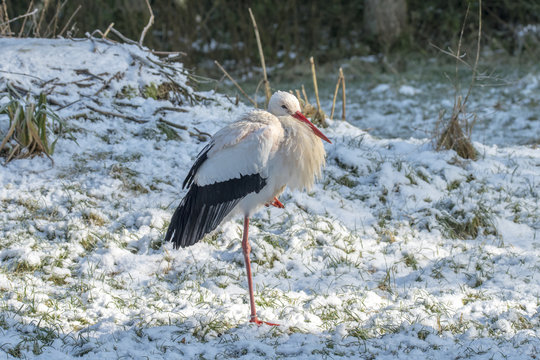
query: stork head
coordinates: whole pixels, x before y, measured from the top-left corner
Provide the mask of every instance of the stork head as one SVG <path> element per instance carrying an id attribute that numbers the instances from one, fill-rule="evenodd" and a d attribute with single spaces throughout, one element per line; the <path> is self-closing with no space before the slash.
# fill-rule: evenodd
<path id="1" fill-rule="evenodd" d="M 300 104 L 297 98 L 293 95 L 289 93 L 282 91 L 276 91 L 272 96 L 268 104 L 268 111 L 276 116 L 291 116 L 300 121 L 307 124 L 311 129 L 315 135 L 330 143 L 332 142 L 312 123 L 302 114 Z"/>

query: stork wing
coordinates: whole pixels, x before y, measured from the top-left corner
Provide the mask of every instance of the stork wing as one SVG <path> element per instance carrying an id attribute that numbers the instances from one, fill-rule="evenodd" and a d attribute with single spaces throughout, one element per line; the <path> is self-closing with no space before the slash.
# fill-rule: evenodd
<path id="1" fill-rule="evenodd" d="M 257 193 L 265 186 L 268 175 L 268 162 L 276 148 L 275 144 L 279 141 L 282 134 L 282 127 L 276 127 L 272 124 L 248 121 L 238 121 L 219 131 L 208 145 L 202 150 L 186 178 L 183 186 L 190 186 L 189 191 L 176 210 L 173 216 L 165 238 L 166 241 L 173 241 L 176 247 L 184 247 L 192 245 L 199 241 L 204 235 L 214 230 L 244 197 L 253 192 Z"/>
<path id="2" fill-rule="evenodd" d="M 265 178 L 269 177 L 267 167 L 269 159 L 275 150 L 283 131 L 280 125 L 256 122 L 244 120 L 234 123 L 224 128 L 214 135 L 211 146 L 206 151 L 200 154 L 207 158 L 198 165 L 197 163 L 201 158 L 201 155 L 193 166 L 199 166 L 192 178 L 195 183 L 202 186 L 225 181 L 241 177 L 245 175 L 258 174 Z M 269 113 L 263 112 L 272 117 Z"/>

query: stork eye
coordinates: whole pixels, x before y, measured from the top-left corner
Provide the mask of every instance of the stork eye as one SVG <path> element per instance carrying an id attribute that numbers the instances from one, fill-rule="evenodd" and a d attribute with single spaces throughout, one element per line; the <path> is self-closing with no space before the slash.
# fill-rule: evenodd
<path id="1" fill-rule="evenodd" d="M 280 107 L 286 110 L 288 110 L 287 106 L 285 105 L 283 105 Z"/>

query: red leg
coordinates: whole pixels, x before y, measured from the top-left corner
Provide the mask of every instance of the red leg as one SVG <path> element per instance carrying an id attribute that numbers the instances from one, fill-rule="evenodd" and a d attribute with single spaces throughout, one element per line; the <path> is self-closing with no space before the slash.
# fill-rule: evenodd
<path id="1" fill-rule="evenodd" d="M 269 323 L 259 320 L 256 313 L 255 302 L 254 298 L 252 277 L 251 268 L 250 257 L 251 247 L 249 243 L 248 237 L 249 221 L 249 217 L 246 216 L 244 219 L 244 229 L 243 233 L 242 246 L 246 268 L 247 277 L 248 281 L 248 286 L 250 298 L 250 304 L 251 310 L 250 321 L 260 325 L 264 323 L 268 325 L 274 326 L 278 326 L 278 324 Z"/>

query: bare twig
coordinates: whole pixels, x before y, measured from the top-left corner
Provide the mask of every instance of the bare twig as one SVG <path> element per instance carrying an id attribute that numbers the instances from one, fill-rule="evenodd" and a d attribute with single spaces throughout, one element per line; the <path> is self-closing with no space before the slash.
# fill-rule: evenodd
<path id="1" fill-rule="evenodd" d="M 447 51 L 439 47 L 432 43 L 429 43 L 429 45 L 440 51 L 445 54 L 450 56 L 454 58 L 458 61 L 467 66 L 470 67 L 470 64 L 468 63 L 459 56 L 450 51 Z"/>
<path id="2" fill-rule="evenodd" d="M 474 84 L 476 79 L 477 68 L 479 60 L 480 54 L 481 43 L 482 23 L 482 0 L 479 0 L 479 14 L 478 12 L 479 20 L 478 30 L 477 43 L 477 47 L 476 56 L 472 71 L 471 78 L 471 82 L 468 89 L 467 93 L 464 99 L 464 103 L 466 103 L 472 90 Z"/>
<path id="3" fill-rule="evenodd" d="M 461 57 L 461 48 L 464 30 L 467 22 L 467 20 L 469 13 L 470 7 L 470 3 L 468 3 L 461 30 L 460 33 L 457 50 L 456 59 L 460 59 Z M 455 76 L 456 82 L 455 87 L 456 85 L 456 93 L 460 92 L 459 91 L 460 84 L 458 80 L 459 79 L 458 74 L 458 61 L 456 61 L 455 72 Z"/>
<path id="4" fill-rule="evenodd" d="M 0 72 L 5 73 L 19 75 L 31 77 L 41 81 L 42 82 L 46 81 L 34 75 L 28 74 L 27 73 L 15 72 L 4 70 L 0 70 Z"/>
<path id="5" fill-rule="evenodd" d="M 180 51 L 161 51 L 151 50 L 152 54 L 160 56 L 169 56 L 173 55 L 175 57 L 182 56 L 186 56 L 187 54 L 187 53 Z"/>
<path id="6" fill-rule="evenodd" d="M 168 125 L 172 127 L 177 128 L 183 130 L 187 130 L 188 128 L 186 126 L 177 124 L 174 123 L 160 118 L 158 121 Z"/>
<path id="7" fill-rule="evenodd" d="M 263 76 L 265 88 L 265 93 L 266 99 L 265 108 L 267 107 L 271 96 L 270 84 L 269 84 L 267 76 L 265 61 L 263 50 L 257 25 L 253 14 L 251 8 L 248 8 L 251 19 L 252 20 L 255 34 L 259 51 L 263 73 Z"/>
<path id="8" fill-rule="evenodd" d="M 160 112 L 163 111 L 181 112 L 185 113 L 187 110 L 182 108 L 172 107 L 167 106 L 163 106 L 156 109 L 153 113 L 153 115 L 155 115 Z"/>
<path id="9" fill-rule="evenodd" d="M 143 46 L 143 42 L 147 32 L 153 24 L 154 22 L 154 16 L 149 0 L 145 0 L 146 3 L 150 14 L 150 16 L 149 20 L 147 24 L 144 28 L 141 34 L 139 42 L 139 45 Z"/>
<path id="10" fill-rule="evenodd" d="M 126 37 L 121 33 L 113 27 L 109 30 L 113 33 L 119 37 L 120 39 L 129 44 L 133 44 L 139 46 L 140 48 L 140 44 Z"/>
<path id="11" fill-rule="evenodd" d="M 101 109 L 98 108 L 91 105 L 86 104 L 87 107 L 93 111 L 97 112 L 104 115 L 122 118 L 126 120 L 127 120 L 139 123 L 146 123 L 149 121 L 136 118 L 132 116 L 111 112 Z"/>
<path id="12" fill-rule="evenodd" d="M 22 18 L 23 18 L 34 15 L 35 14 L 39 11 L 38 9 L 34 9 L 32 12 L 21 15 L 9 20 L 5 22 L 0 24 L 0 27 L 7 26 L 11 23 Z"/>
<path id="13" fill-rule="evenodd" d="M 257 107 L 257 103 L 250 97 L 249 97 L 241 87 L 228 73 L 221 65 L 216 59 L 214 62 L 220 69 L 233 83 L 246 98 L 256 107 Z"/>
<path id="14" fill-rule="evenodd" d="M 106 88 L 108 87 L 113 79 L 119 79 L 125 74 L 120 71 L 116 73 L 104 82 L 103 86 L 93 95 L 96 96 L 100 93 Z M 98 77 L 101 81 L 102 79 Z"/>
<path id="15" fill-rule="evenodd" d="M 195 127 L 193 128 L 201 135 L 208 136 L 206 137 L 211 137 L 212 135 L 206 132 L 204 132 Z"/>
<path id="16" fill-rule="evenodd" d="M 114 101 L 114 105 L 122 106 L 129 107 L 136 109 L 140 108 L 142 106 L 140 105 L 129 102 L 118 101 Z M 117 108 L 116 106 L 114 107 Z"/>
<path id="17" fill-rule="evenodd" d="M 81 6 L 80 4 L 72 14 L 62 29 L 58 35 L 58 36 L 62 36 L 63 34 L 67 29 L 69 25 L 75 16 L 81 8 Z"/>

